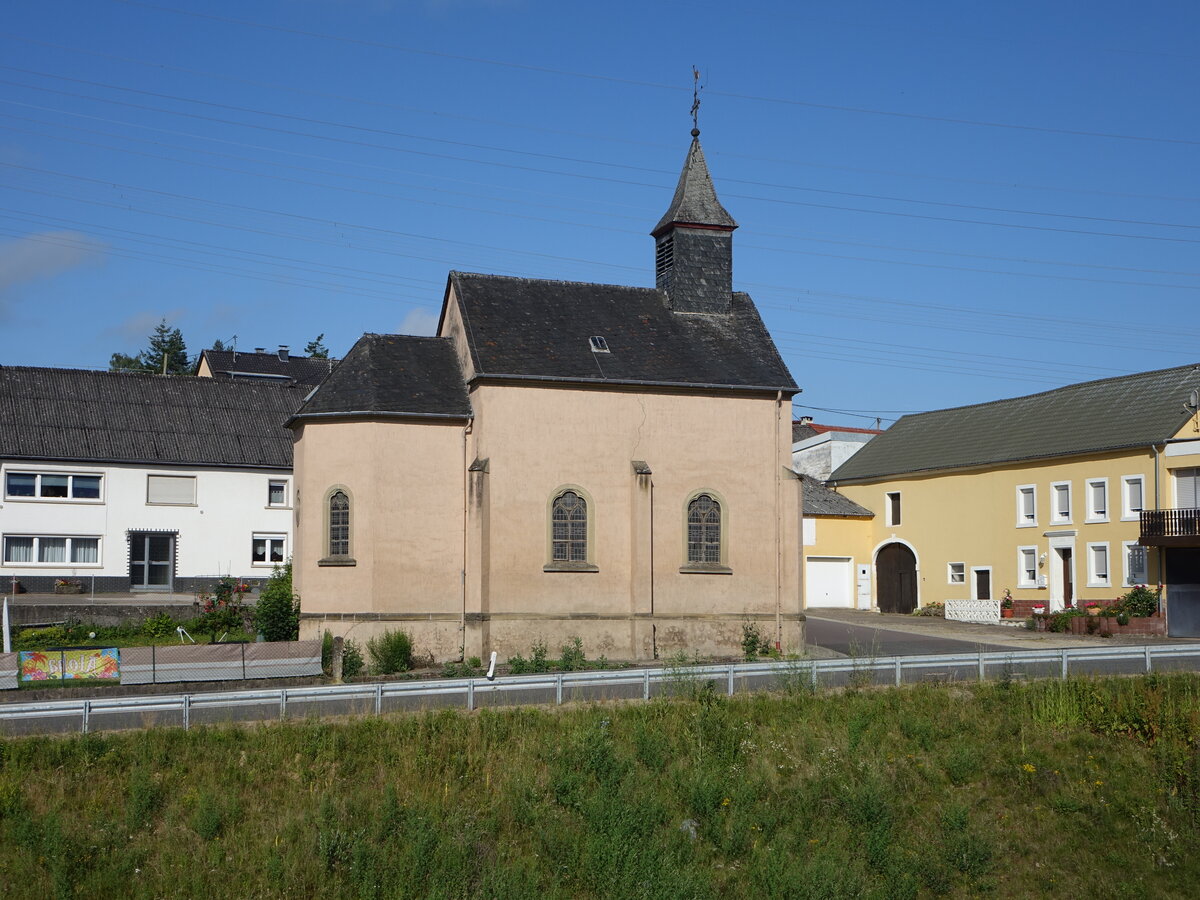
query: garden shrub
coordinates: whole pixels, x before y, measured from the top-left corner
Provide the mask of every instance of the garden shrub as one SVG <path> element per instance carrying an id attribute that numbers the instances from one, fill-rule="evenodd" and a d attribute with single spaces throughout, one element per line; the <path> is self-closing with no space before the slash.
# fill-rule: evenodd
<path id="1" fill-rule="evenodd" d="M 367 641 L 367 651 L 372 663 L 372 671 L 376 674 L 391 674 L 408 671 L 412 668 L 413 653 L 411 636 L 405 630 L 389 630 L 372 637 Z"/>
<path id="2" fill-rule="evenodd" d="M 292 564 L 289 562 L 282 566 L 277 566 L 261 590 L 253 615 L 254 625 L 267 641 L 291 641 L 298 640 L 300 608 L 299 597 L 294 594 L 292 584 Z"/>
<path id="3" fill-rule="evenodd" d="M 168 612 L 162 611 L 154 615 L 147 617 L 141 625 L 141 632 L 146 636 L 159 639 L 168 637 L 175 632 L 177 626 L 175 621 Z"/>
<path id="4" fill-rule="evenodd" d="M 350 678 L 362 673 L 365 667 L 364 657 L 357 643 L 351 639 L 345 639 L 343 649 L 343 677 Z"/>

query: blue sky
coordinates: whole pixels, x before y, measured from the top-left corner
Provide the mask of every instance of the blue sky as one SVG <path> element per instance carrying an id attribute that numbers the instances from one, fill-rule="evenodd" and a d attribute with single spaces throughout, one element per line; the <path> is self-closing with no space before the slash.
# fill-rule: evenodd
<path id="1" fill-rule="evenodd" d="M 539 0 L 245 0 L 47 0 L 9 5 L 0 34 L 0 364 L 105 367 L 112 351 L 137 352 L 161 317 L 180 327 L 193 354 L 218 338 L 245 348 L 303 345 L 320 333 L 338 356 L 364 331 L 431 333 L 449 269 L 640 285 L 653 284 L 652 227 L 667 206 L 687 148 L 692 65 L 702 72 L 701 137 L 720 198 L 736 219 L 734 284 L 754 297 L 799 385 L 795 413 L 860 427 L 910 412 L 1029 393 L 1083 380 L 1199 361 L 1200 235 L 1195 4 L 1033 3 L 550 3 Z"/>

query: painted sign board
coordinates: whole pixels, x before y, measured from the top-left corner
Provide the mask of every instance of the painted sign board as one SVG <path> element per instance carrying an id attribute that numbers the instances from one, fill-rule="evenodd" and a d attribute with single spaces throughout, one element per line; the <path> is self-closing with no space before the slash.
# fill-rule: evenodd
<path id="1" fill-rule="evenodd" d="M 119 650 L 115 648 L 92 648 L 68 650 L 20 651 L 20 680 L 25 681 L 38 681 L 67 679 L 78 680 L 119 680 Z"/>

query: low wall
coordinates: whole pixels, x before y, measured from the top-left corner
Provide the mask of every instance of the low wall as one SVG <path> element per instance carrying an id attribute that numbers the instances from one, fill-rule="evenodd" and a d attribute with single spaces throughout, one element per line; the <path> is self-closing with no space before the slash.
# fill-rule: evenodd
<path id="1" fill-rule="evenodd" d="M 962 599 L 958 600 L 952 599 L 946 601 L 944 605 L 945 619 L 950 620 L 984 624 L 994 624 L 1000 620 L 1000 600 L 992 600 Z"/>
<path id="2" fill-rule="evenodd" d="M 10 622 L 14 628 L 32 624 L 69 621 L 77 621 L 104 626 L 115 626 L 130 622 L 140 622 L 165 611 L 178 620 L 190 619 L 198 614 L 191 597 L 179 602 L 150 604 L 99 602 L 92 603 L 83 598 L 79 602 L 44 604 L 29 604 L 9 602 Z"/>

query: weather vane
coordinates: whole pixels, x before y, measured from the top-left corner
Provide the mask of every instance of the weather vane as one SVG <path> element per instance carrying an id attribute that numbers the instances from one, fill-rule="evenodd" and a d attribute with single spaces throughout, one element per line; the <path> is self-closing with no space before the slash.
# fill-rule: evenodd
<path id="1" fill-rule="evenodd" d="M 698 113 L 700 106 L 699 90 L 702 88 L 699 84 L 700 74 L 699 70 L 693 66 L 692 71 L 694 83 L 693 92 L 693 103 L 691 107 L 691 114 L 693 121 L 692 137 L 698 137 L 699 133 L 698 124 Z"/>

